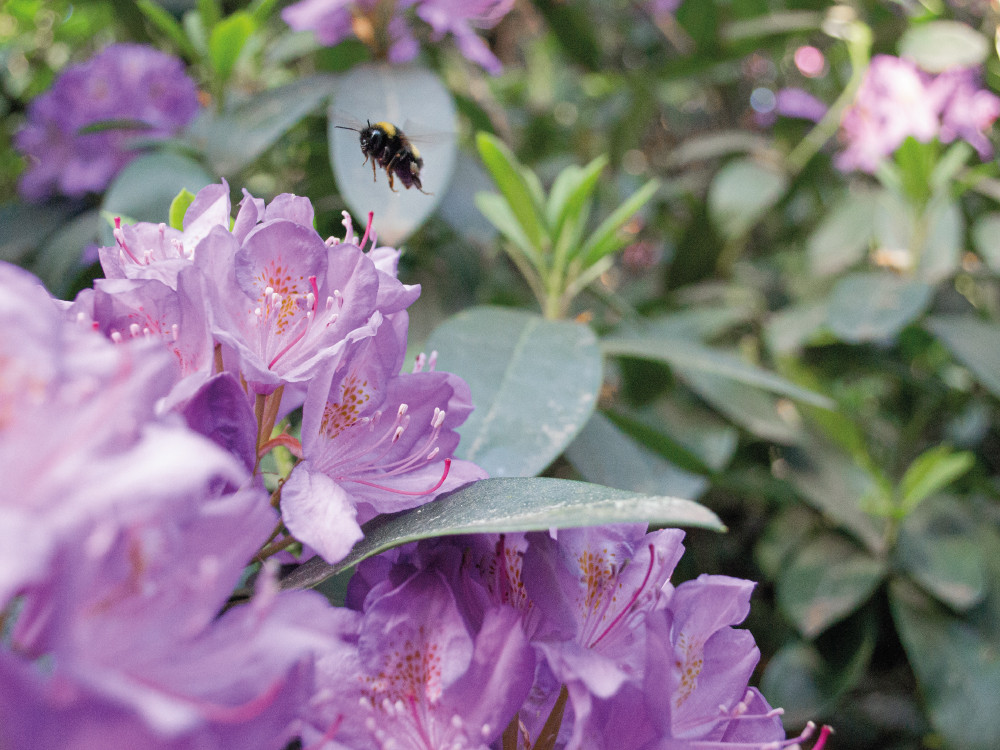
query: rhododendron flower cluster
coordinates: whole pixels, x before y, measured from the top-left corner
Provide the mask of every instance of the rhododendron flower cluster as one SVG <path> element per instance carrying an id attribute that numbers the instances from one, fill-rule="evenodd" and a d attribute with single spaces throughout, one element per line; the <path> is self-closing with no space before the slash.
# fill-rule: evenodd
<path id="1" fill-rule="evenodd" d="M 186 74 L 182 60 L 145 45 L 121 43 L 109 46 L 88 61 L 66 68 L 56 79 L 50 89 L 33 100 L 28 108 L 26 125 L 15 135 L 15 146 L 28 159 L 28 167 L 21 177 L 19 189 L 24 199 L 36 201 L 58 194 L 74 197 L 104 190 L 122 168 L 139 154 L 132 142 L 160 139 L 175 135 L 193 120 L 199 109 L 196 85 Z"/>
<path id="2" fill-rule="evenodd" d="M 500 71 L 500 62 L 476 33 L 475 28 L 492 28 L 513 6 L 513 0 L 399 0 L 390 4 L 379 0 L 302 0 L 282 10 L 282 19 L 296 31 L 314 31 L 317 41 L 326 46 L 333 46 L 351 36 L 356 36 L 369 43 L 375 43 L 380 33 L 388 37 L 384 43 L 389 61 L 395 63 L 405 63 L 415 58 L 419 51 L 419 44 L 411 26 L 413 14 L 430 26 L 432 41 L 438 41 L 450 34 L 463 56 L 494 74 Z"/>
<path id="3" fill-rule="evenodd" d="M 798 737 L 786 739 L 779 715 L 747 681 L 760 656 L 751 634 L 733 627 L 746 618 L 753 582 L 721 576 L 706 576 L 674 586 L 669 578 L 682 552 L 682 531 L 671 529 L 647 533 L 642 525 L 629 525 L 540 533 L 462 537 L 418 543 L 389 559 L 387 555 L 362 562 L 347 595 L 354 615 L 318 662 L 318 691 L 302 715 L 304 744 L 311 748 L 404 748 L 408 750 L 533 747 L 546 735 L 545 747 L 628 749 L 707 748 L 783 748 L 804 742 L 815 730 L 811 725 Z M 815 747 L 821 748 L 828 730 L 824 729 Z"/>
<path id="4" fill-rule="evenodd" d="M 992 155 L 992 147 L 985 133 L 1000 114 L 1000 97 L 980 87 L 976 71 L 969 69 L 953 69 L 934 76 L 922 71 L 911 61 L 886 55 L 877 55 L 872 60 L 851 107 L 843 115 L 840 136 L 846 147 L 836 158 L 836 165 L 844 171 L 857 170 L 873 173 L 884 158 L 890 155 L 910 136 L 921 142 L 928 142 L 937 137 L 943 144 L 959 139 L 969 142 L 984 160 Z"/>
<path id="5" fill-rule="evenodd" d="M 454 458 L 459 428 L 472 409 L 468 385 L 421 354 L 411 372 L 403 372 L 409 306 L 420 292 L 397 279 L 398 250 L 377 245 L 370 217 L 360 240 L 346 215 L 344 239 L 324 239 L 314 230 L 311 202 L 286 193 L 267 203 L 245 192 L 234 219 L 225 181 L 194 195 L 180 228 L 116 222 L 114 246 L 100 250 L 105 276 L 70 303 L 55 301 L 27 271 L 0 264 L 0 463 L 6 468 L 0 506 L 0 669 L 0 748 L 283 748 L 296 739 L 312 750 L 511 748 L 781 748 L 805 741 L 815 729 L 786 740 L 779 713 L 747 682 L 760 656 L 750 633 L 735 628 L 747 615 L 753 583 L 719 575 L 672 584 L 683 533 L 631 525 L 539 533 L 453 537 L 410 545 L 364 561 L 350 583 L 346 607 L 334 607 L 317 592 L 279 591 L 271 565 L 249 565 L 296 547 L 338 562 L 362 536 L 361 524 L 381 514 L 413 507 L 485 474 L 474 464 Z M 260 459 L 280 445 L 298 460 L 267 489 Z"/>

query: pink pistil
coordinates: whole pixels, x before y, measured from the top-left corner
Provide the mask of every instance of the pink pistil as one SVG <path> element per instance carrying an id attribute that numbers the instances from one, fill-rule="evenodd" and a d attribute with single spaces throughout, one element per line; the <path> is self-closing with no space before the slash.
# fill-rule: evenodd
<path id="1" fill-rule="evenodd" d="M 359 245 L 359 249 L 363 250 L 368 237 L 371 230 L 373 220 L 374 212 L 369 210 L 368 216 L 368 220 L 367 224 L 366 229 Z"/>
<path id="2" fill-rule="evenodd" d="M 297 336 L 275 355 L 268 365 L 269 370 L 278 360 L 305 337 L 309 329 L 309 322 L 315 319 L 315 315 L 318 305 L 318 298 L 319 294 L 318 290 L 317 277 L 313 275 L 308 278 L 313 294 L 313 303 L 305 325 Z"/>
<path id="3" fill-rule="evenodd" d="M 444 459 L 445 467 L 442 475 L 436 484 L 432 487 L 423 491 L 407 491 L 396 489 L 359 479 L 351 478 L 342 478 L 343 480 L 358 483 L 366 486 L 396 494 L 411 496 L 423 496 L 434 492 L 440 488 L 444 483 L 450 471 L 451 458 Z"/>
<path id="4" fill-rule="evenodd" d="M 621 620 L 628 612 L 638 599 L 649 580 L 655 563 L 655 551 L 654 547 L 651 543 L 649 546 L 650 554 L 650 562 L 644 578 L 641 584 L 636 590 L 631 599 L 618 615 L 614 619 L 599 637 L 591 643 L 591 647 L 596 646 Z"/>

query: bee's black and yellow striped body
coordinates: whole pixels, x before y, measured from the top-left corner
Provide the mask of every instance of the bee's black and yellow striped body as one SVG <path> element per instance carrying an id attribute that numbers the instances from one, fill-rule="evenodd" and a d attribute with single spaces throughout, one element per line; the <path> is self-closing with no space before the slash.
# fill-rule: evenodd
<path id="1" fill-rule="evenodd" d="M 390 189 L 395 192 L 394 177 L 398 177 L 405 188 L 415 187 L 423 193 L 420 172 L 423 162 L 418 150 L 398 127 L 386 121 L 372 123 L 368 121 L 366 127 L 359 129 L 342 126 L 336 126 L 344 129 L 353 130 L 359 133 L 361 150 L 365 157 L 365 164 L 370 157 L 372 161 L 373 179 L 377 179 L 376 165 L 381 166 L 387 174 Z"/>

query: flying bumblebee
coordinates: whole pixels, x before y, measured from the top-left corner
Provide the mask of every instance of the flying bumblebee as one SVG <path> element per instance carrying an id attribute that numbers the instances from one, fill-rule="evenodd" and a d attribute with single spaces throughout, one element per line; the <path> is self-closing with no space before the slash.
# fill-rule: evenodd
<path id="1" fill-rule="evenodd" d="M 385 170 L 391 191 L 397 192 L 394 187 L 394 177 L 398 177 L 405 188 L 415 187 L 423 193 L 420 172 L 423 162 L 418 150 L 398 127 L 386 121 L 372 123 L 368 121 L 366 127 L 360 128 L 337 125 L 338 128 L 350 130 L 359 133 L 361 150 L 365 158 L 364 164 L 371 158 L 372 162 L 373 180 L 377 181 L 376 164 Z"/>

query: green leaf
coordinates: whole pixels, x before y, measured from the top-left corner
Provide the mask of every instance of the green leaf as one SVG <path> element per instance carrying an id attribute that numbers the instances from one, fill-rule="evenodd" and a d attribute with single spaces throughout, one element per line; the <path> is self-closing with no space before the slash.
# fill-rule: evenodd
<path id="1" fill-rule="evenodd" d="M 873 238 L 875 218 L 875 200 L 872 190 L 857 190 L 846 193 L 834 204 L 808 239 L 806 247 L 812 273 L 822 276 L 833 275 L 846 269 L 863 259 Z"/>
<path id="2" fill-rule="evenodd" d="M 980 215 L 976 220 L 972 228 L 972 238 L 977 251 L 990 270 L 995 274 L 1000 272 L 1000 212 L 992 212 Z"/>
<path id="3" fill-rule="evenodd" d="M 478 132 L 476 138 L 477 147 L 481 158 L 531 244 L 540 250 L 547 238 L 536 208 L 534 191 L 524 176 L 522 166 L 507 146 L 496 137 L 484 132 Z"/>
<path id="4" fill-rule="evenodd" d="M 898 44 L 900 56 L 912 59 L 923 69 L 932 73 L 939 73 L 953 67 L 957 68 L 978 66 L 985 62 L 990 52 L 990 46 L 987 38 L 964 23 L 947 20 L 936 20 L 924 24 L 911 26 L 905 31 Z"/>
<path id="5" fill-rule="evenodd" d="M 930 594 L 956 611 L 966 611 L 982 601 L 987 592 L 987 563 L 983 550 L 977 542 L 976 526 L 980 522 L 952 496 L 940 496 L 923 504 L 901 524 L 894 559 L 900 569 L 904 570 Z"/>
<path id="6" fill-rule="evenodd" d="M 580 215 L 596 187 L 598 180 L 609 159 L 603 155 L 596 158 L 583 168 L 572 165 L 560 172 L 553 184 L 546 209 L 546 217 L 552 237 L 557 237 L 561 235 L 565 223 Z"/>
<path id="7" fill-rule="evenodd" d="M 283 86 L 260 93 L 230 111 L 217 115 L 207 113 L 194 124 L 193 135 L 204 143 L 205 152 L 215 171 L 222 175 L 232 175 L 253 161 L 303 118 L 321 107 L 335 90 L 336 77 L 327 75 L 313 75 Z"/>
<path id="8" fill-rule="evenodd" d="M 931 301 L 932 287 L 927 283 L 905 279 L 888 272 L 868 272 L 847 275 L 837 283 L 832 291 L 828 309 L 828 324 L 833 333 L 842 340 L 849 343 L 858 343 L 889 340 L 923 313 Z"/>
<path id="9" fill-rule="evenodd" d="M 742 236 L 783 196 L 788 186 L 788 179 L 785 174 L 751 159 L 737 159 L 728 163 L 717 173 L 710 186 L 707 199 L 710 215 L 726 239 L 734 239 Z"/>
<path id="10" fill-rule="evenodd" d="M 875 518 L 865 513 L 861 506 L 863 498 L 879 491 L 880 480 L 862 467 L 857 460 L 826 441 L 810 435 L 806 441 L 801 440 L 796 444 L 797 454 L 794 461 L 789 461 L 787 478 L 813 507 L 822 512 L 827 519 L 848 530 L 865 544 L 868 549 L 878 554 L 885 551 L 885 531 L 887 524 L 884 518 Z"/>
<path id="11" fill-rule="evenodd" d="M 169 226 L 178 230 L 183 230 L 183 221 L 186 211 L 193 202 L 195 198 L 195 194 L 184 188 L 176 195 L 170 205 L 169 214 Z"/>
<path id="12" fill-rule="evenodd" d="M 142 156 L 127 165 L 111 184 L 105 194 L 101 209 L 103 213 L 115 216 L 129 217 L 132 221 L 168 222 L 171 202 L 183 188 L 196 191 L 216 180 L 201 165 L 187 157 L 173 152 L 159 152 Z M 103 244 L 112 245 L 114 241 L 110 228 L 102 225 Z"/>
<path id="13" fill-rule="evenodd" d="M 708 481 L 703 477 L 683 470 L 632 439 L 620 430 L 603 414 L 595 413 L 565 453 L 567 459 L 586 481 L 638 492 L 696 499 L 707 487 Z"/>
<path id="14" fill-rule="evenodd" d="M 834 402 L 827 397 L 801 387 L 773 373 L 746 362 L 741 358 L 727 352 L 710 348 L 685 339 L 666 339 L 613 337 L 602 339 L 601 348 L 605 355 L 634 357 L 662 362 L 681 371 L 686 378 L 696 379 L 702 374 L 715 375 L 823 408 L 834 408 Z"/>
<path id="15" fill-rule="evenodd" d="M 1000 326 L 993 323 L 980 320 L 971 316 L 951 315 L 947 316 L 933 316 L 924 321 L 925 327 L 945 345 L 959 361 L 969 368 L 975 378 L 996 396 L 1000 398 Z"/>
<path id="16" fill-rule="evenodd" d="M 594 231 L 580 250 L 579 255 L 583 260 L 584 266 L 591 266 L 607 255 L 614 252 L 624 246 L 628 240 L 623 240 L 616 234 L 647 201 L 659 190 L 660 182 L 654 179 L 646 183 L 628 198 L 605 219 L 601 223 Z"/>
<path id="17" fill-rule="evenodd" d="M 793 444 L 801 437 L 797 419 L 786 417 L 777 400 L 769 394 L 756 388 L 725 377 L 705 372 L 685 373 L 681 370 L 678 374 L 687 386 L 718 411 L 759 438 L 781 444 Z"/>
<path id="18" fill-rule="evenodd" d="M 36 204 L 11 202 L 0 205 L 0 261 L 23 264 L 24 260 L 31 255 L 56 228 L 72 214 L 68 205 L 50 203 Z"/>
<path id="19" fill-rule="evenodd" d="M 63 298 L 70 292 L 70 287 L 83 267 L 82 259 L 84 248 L 98 240 L 102 224 L 98 211 L 92 210 L 78 215 L 68 222 L 58 226 L 55 232 L 47 238 L 34 259 L 32 269 L 55 297 Z"/>
<path id="20" fill-rule="evenodd" d="M 806 544 L 788 562 L 777 581 L 777 600 L 780 608 L 806 638 L 812 638 L 856 610 L 868 599 L 887 573 L 887 565 L 837 534 L 826 534 Z"/>
<path id="21" fill-rule="evenodd" d="M 228 80 L 247 41 L 255 30 L 254 20 L 246 11 L 236 11 L 211 28 L 208 45 L 210 62 L 217 78 L 223 82 Z"/>
<path id="22" fill-rule="evenodd" d="M 1000 693 L 1000 600 L 1000 541 L 995 532 L 980 528 L 974 539 L 984 550 L 984 557 L 988 562 L 989 594 L 983 602 L 962 616 L 957 616 L 905 579 L 896 578 L 889 587 L 889 601 L 893 619 L 913 670 L 932 725 L 943 736 L 944 746 L 966 750 L 994 750 L 1000 746 L 1000 714 L 997 710 L 997 697 Z"/>
<path id="23" fill-rule="evenodd" d="M 497 533 L 591 526 L 618 523 L 648 522 L 657 526 L 690 526 L 720 531 L 726 528 L 712 511 L 693 501 L 663 496 L 651 496 L 574 481 L 548 478 L 493 478 L 471 483 L 422 506 L 389 516 L 381 516 L 364 525 L 365 537 L 357 543 L 347 558 L 332 566 L 315 557 L 281 581 L 284 589 L 314 586 L 326 578 L 350 567 L 371 556 L 408 542 L 442 536 L 475 533 Z"/>
<path id="24" fill-rule="evenodd" d="M 438 351 L 438 367 L 462 376 L 470 386 L 475 411 L 460 429 L 462 439 L 457 452 L 458 457 L 474 461 L 492 476 L 526 476 L 536 474 L 550 464 L 571 442 L 586 423 L 594 409 L 602 378 L 601 359 L 595 336 L 587 326 L 569 321 L 550 321 L 525 311 L 491 307 L 471 308 L 443 323 L 430 337 L 426 348 Z"/>
<path id="25" fill-rule="evenodd" d="M 956 453 L 948 446 L 940 445 L 927 450 L 915 459 L 907 469 L 900 482 L 900 510 L 905 514 L 911 511 L 922 501 L 929 496 L 943 489 L 965 473 L 974 465 L 975 459 L 972 453 L 965 451 Z"/>
<path id="26" fill-rule="evenodd" d="M 176 20 L 171 13 L 152 0 L 136 0 L 136 6 L 156 28 L 169 38 L 174 45 L 180 50 L 181 54 L 190 60 L 195 60 L 198 56 L 197 52 L 188 39 L 181 26 Z"/>
<path id="27" fill-rule="evenodd" d="M 769 701 L 783 708 L 782 722 L 787 726 L 795 727 L 835 710 L 839 700 L 862 679 L 874 653 L 878 634 L 877 619 L 869 613 L 863 612 L 837 628 L 836 648 L 829 654 L 822 652 L 815 643 L 796 641 L 786 643 L 768 662 L 761 679 L 761 689 Z"/>
<path id="28" fill-rule="evenodd" d="M 202 23 L 205 29 L 210 30 L 222 20 L 222 10 L 218 0 L 197 0 L 197 9 L 201 17 Z"/>
<path id="29" fill-rule="evenodd" d="M 541 263 L 537 249 L 530 241 L 524 231 L 522 226 L 514 215 L 509 203 L 500 194 L 489 192 L 478 192 L 475 197 L 475 205 L 487 220 L 531 260 L 536 269 Z"/>

